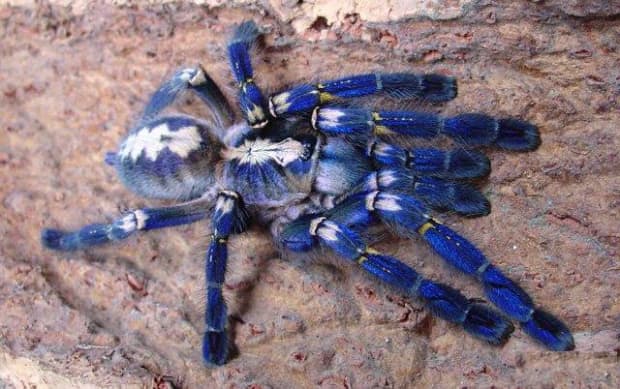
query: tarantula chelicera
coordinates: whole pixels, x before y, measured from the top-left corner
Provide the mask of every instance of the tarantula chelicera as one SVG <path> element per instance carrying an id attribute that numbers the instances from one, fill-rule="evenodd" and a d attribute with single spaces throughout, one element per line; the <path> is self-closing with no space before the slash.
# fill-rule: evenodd
<path id="1" fill-rule="evenodd" d="M 269 227 L 279 248 L 302 253 L 321 246 L 354 263 L 378 279 L 424 301 L 433 314 L 461 326 L 471 334 L 492 344 L 503 344 L 514 329 L 509 319 L 519 322 L 526 333 L 552 350 L 572 350 L 575 344 L 568 328 L 552 315 L 536 307 L 531 297 L 497 268 L 471 243 L 429 215 L 429 208 L 450 211 L 467 216 L 486 215 L 490 210 L 487 199 L 466 181 L 487 175 L 491 167 L 485 155 L 467 148 L 492 145 L 514 151 L 532 151 L 541 143 L 537 127 L 517 119 L 497 119 L 481 114 L 462 114 L 450 118 L 422 112 L 371 110 L 342 104 L 341 100 L 378 94 L 395 99 L 417 98 L 441 103 L 457 96 L 455 79 L 437 74 L 387 73 L 362 74 L 314 84 L 304 84 L 265 98 L 254 79 L 249 51 L 261 32 L 251 20 L 238 25 L 228 45 L 229 60 L 239 88 L 238 99 L 245 121 L 234 123 L 234 114 L 220 89 L 201 67 L 179 70 L 154 93 L 141 118 L 120 145 L 119 152 L 106 154 L 106 163 L 115 167 L 122 182 L 136 193 L 149 198 L 180 199 L 187 202 L 168 207 L 137 209 L 108 224 L 92 224 L 73 232 L 50 229 L 42 230 L 43 245 L 54 250 L 74 250 L 126 238 L 135 232 L 192 223 L 211 216 L 213 230 L 206 258 L 206 325 L 202 350 L 205 362 L 222 366 L 228 359 L 227 310 L 222 294 L 227 260 L 227 241 L 230 235 L 243 232 L 251 221 Z M 467 298 L 451 287 L 425 279 L 408 265 L 371 247 L 370 227 L 382 223 L 393 232 L 404 237 L 421 236 L 445 261 L 482 282 L 487 297 L 502 313 Z M 208 106 L 214 117 L 209 121 L 187 116 L 162 114 L 185 91 L 193 91 Z M 430 148 L 407 149 L 396 144 L 405 137 L 432 138 L 445 135 L 465 146 L 447 151 Z"/>

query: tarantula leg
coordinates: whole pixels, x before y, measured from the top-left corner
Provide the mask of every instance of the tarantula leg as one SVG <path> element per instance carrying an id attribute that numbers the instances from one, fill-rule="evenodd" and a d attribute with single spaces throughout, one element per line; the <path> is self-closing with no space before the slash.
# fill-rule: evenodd
<path id="1" fill-rule="evenodd" d="M 415 175 L 432 176 L 447 179 L 469 179 L 483 177 L 490 173 L 490 161 L 483 153 L 473 150 L 455 149 L 446 151 L 430 148 L 416 148 L 407 150 L 392 144 L 373 139 L 369 143 L 366 155 L 379 165 L 405 168 Z"/>
<path id="2" fill-rule="evenodd" d="M 487 258 L 471 243 L 451 229 L 442 225 L 426 214 L 422 205 L 416 200 L 405 195 L 376 192 L 370 192 L 366 198 L 367 209 L 377 212 L 379 218 L 399 232 L 408 234 L 415 231 L 447 262 L 463 272 L 477 277 L 482 283 L 489 300 L 511 318 L 520 322 L 525 332 L 549 348 L 557 351 L 572 350 L 575 344 L 569 330 L 564 324 L 550 314 L 535 307 L 531 297 L 520 287 L 489 262 Z"/>
<path id="3" fill-rule="evenodd" d="M 445 285 L 422 278 L 415 270 L 394 258 L 380 253 L 367 246 L 359 234 L 345 226 L 337 224 L 323 216 L 315 215 L 313 219 L 307 218 L 294 222 L 283 232 L 283 240 L 286 247 L 293 250 L 300 250 L 299 241 L 306 241 L 306 248 L 316 245 L 317 241 L 330 248 L 343 258 L 355 262 L 368 272 L 379 279 L 414 296 L 421 298 L 433 314 L 445 320 L 461 325 L 467 332 L 492 344 L 503 344 L 515 328 L 501 315 L 484 305 L 473 303 L 458 291 Z M 305 232 L 299 234 L 300 230 Z"/>
<path id="4" fill-rule="evenodd" d="M 477 276 L 483 284 L 487 297 L 510 317 L 522 323 L 524 331 L 550 348 L 557 351 L 572 350 L 574 346 L 574 342 L 569 330 L 564 324 L 550 314 L 535 307 L 531 298 L 525 291 L 514 282 L 506 277 L 501 271 L 491 264 L 485 256 L 471 243 L 451 229 L 431 219 L 419 227 L 417 231 L 431 246 L 438 253 L 448 262 L 467 274 Z"/>
<path id="5" fill-rule="evenodd" d="M 206 217 L 209 204 L 208 200 L 200 199 L 169 207 L 140 209 L 130 212 L 109 224 L 90 224 L 76 231 L 65 231 L 54 229 L 42 229 L 41 239 L 44 246 L 50 249 L 62 251 L 69 251 L 87 248 L 93 246 L 124 239 L 139 230 L 145 231 L 153 229 L 163 228 L 192 223 Z"/>
<path id="6" fill-rule="evenodd" d="M 194 68 L 188 68 L 180 69 L 168 80 L 164 82 L 152 96 L 147 105 L 140 121 L 141 124 L 151 121 L 160 114 L 163 110 L 169 106 L 183 93 L 189 90 L 195 92 L 200 98 L 210 109 L 219 128 L 225 128 L 231 125 L 234 118 L 233 112 L 222 92 L 217 85 L 205 71 L 200 64 Z"/>
<path id="7" fill-rule="evenodd" d="M 358 232 L 364 230 L 377 221 L 381 221 L 388 225 L 401 235 L 410 236 L 415 233 L 423 237 L 434 250 L 451 265 L 467 274 L 475 276 L 482 282 L 488 299 L 507 315 L 520 323 L 525 332 L 550 349 L 558 351 L 570 350 L 574 349 L 574 341 L 568 328 L 558 319 L 535 306 L 532 300 L 523 289 L 504 275 L 471 243 L 447 227 L 440 224 L 430 216 L 424 206 L 416 199 L 405 194 L 375 191 L 355 194 L 344 199 L 339 204 L 321 215 L 340 226 L 345 226 Z M 316 245 L 318 239 L 303 227 L 312 220 L 313 216 L 307 216 L 288 225 L 280 234 L 280 239 L 287 248 L 297 251 L 306 251 Z"/>
<path id="8" fill-rule="evenodd" d="M 411 194 L 428 206 L 437 210 L 450 210 L 465 216 L 478 216 L 487 215 L 490 211 L 490 202 L 474 187 L 466 183 L 449 181 L 433 177 L 420 177 L 413 175 L 410 171 L 400 168 L 383 168 L 369 174 L 363 181 L 359 190 L 366 192 L 370 192 L 379 190 L 383 192 Z"/>
<path id="9" fill-rule="evenodd" d="M 314 128 L 330 136 L 347 135 L 403 135 L 412 137 L 431 138 L 444 134 L 467 146 L 496 146 L 515 151 L 527 151 L 536 149 L 540 144 L 540 135 L 537 127 L 529 122 L 510 118 L 497 119 L 483 114 L 473 113 L 459 115 L 445 118 L 434 114 L 408 111 L 374 111 L 358 108 L 349 108 L 334 106 L 317 108 L 313 114 L 312 123 Z"/>
<path id="10" fill-rule="evenodd" d="M 298 86 L 286 91 L 273 95 L 269 99 L 269 105 L 270 113 L 275 117 L 286 116 L 312 112 L 315 108 L 325 104 L 337 98 L 356 98 L 380 93 L 384 93 L 394 98 L 403 99 L 420 98 L 435 102 L 441 102 L 450 100 L 456 97 L 457 91 L 455 78 L 434 74 L 428 74 L 424 75 L 408 73 L 371 73 L 352 76 L 311 85 L 307 84 Z"/>
<path id="11" fill-rule="evenodd" d="M 239 25 L 236 29 L 228 46 L 228 52 L 230 64 L 234 76 L 239 85 L 239 100 L 240 108 L 246 120 L 251 127 L 256 129 L 265 127 L 268 123 L 269 119 L 267 115 L 266 102 L 264 97 L 261 91 L 255 83 L 254 78 L 249 51 L 260 35 L 260 31 L 253 21 L 246 21 Z"/>
<path id="12" fill-rule="evenodd" d="M 227 362 L 229 347 L 226 329 L 227 319 L 227 308 L 221 291 L 224 284 L 227 261 L 227 239 L 231 234 L 244 231 L 247 225 L 248 217 L 240 197 L 236 192 L 223 191 L 218 195 L 212 222 L 213 231 L 206 258 L 206 277 L 207 305 L 205 313 L 205 330 L 202 349 L 204 361 L 208 364 L 222 365 Z"/>

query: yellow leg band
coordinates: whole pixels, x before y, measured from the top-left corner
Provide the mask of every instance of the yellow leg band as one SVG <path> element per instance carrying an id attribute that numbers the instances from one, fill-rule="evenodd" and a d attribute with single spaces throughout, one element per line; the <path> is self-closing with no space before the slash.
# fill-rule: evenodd
<path id="1" fill-rule="evenodd" d="M 222 243 L 226 243 L 227 242 L 227 238 L 223 237 L 217 237 L 213 234 L 211 234 L 211 240 L 214 242 Z"/>
<path id="2" fill-rule="evenodd" d="M 432 221 L 431 221 L 424 223 L 417 231 L 420 235 L 424 235 L 428 230 L 435 227 L 435 223 Z"/>
<path id="3" fill-rule="evenodd" d="M 331 94 L 327 92 L 320 92 L 319 95 L 319 100 L 320 104 L 323 104 L 332 101 L 334 98 L 335 97 Z"/>
<path id="4" fill-rule="evenodd" d="M 369 254 L 377 255 L 381 253 L 380 252 L 370 247 L 367 247 L 366 249 L 366 253 Z"/>
<path id="5" fill-rule="evenodd" d="M 392 132 L 388 127 L 381 125 L 375 125 L 374 130 L 375 134 L 380 135 L 386 135 L 392 133 Z"/>
<path id="6" fill-rule="evenodd" d="M 365 251 L 357 258 L 356 262 L 361 265 L 362 264 L 368 260 L 367 254 L 375 255 L 380 254 L 380 252 L 370 247 L 366 247 Z"/>

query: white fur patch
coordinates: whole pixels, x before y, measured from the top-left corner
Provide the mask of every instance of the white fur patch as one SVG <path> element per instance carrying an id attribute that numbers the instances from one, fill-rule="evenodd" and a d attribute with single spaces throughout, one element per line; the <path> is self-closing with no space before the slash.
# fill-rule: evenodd
<path id="1" fill-rule="evenodd" d="M 366 209 L 370 211 L 374 211 L 375 209 L 375 204 L 376 198 L 378 194 L 378 191 L 373 191 L 368 194 L 365 199 L 365 205 Z"/>
<path id="2" fill-rule="evenodd" d="M 378 178 L 379 185 L 383 187 L 389 186 L 397 180 L 392 170 L 384 170 L 379 173 Z"/>
<path id="3" fill-rule="evenodd" d="M 285 92 L 280 94 L 273 96 L 269 99 L 269 108 L 270 112 L 275 118 L 278 114 L 286 112 L 291 105 L 288 101 L 290 94 L 289 92 Z"/>
<path id="4" fill-rule="evenodd" d="M 159 154 L 164 148 L 168 148 L 172 152 L 185 159 L 191 152 L 200 148 L 202 142 L 202 138 L 196 126 L 188 126 L 180 128 L 176 131 L 171 131 L 167 123 L 163 123 L 153 128 L 145 127 L 135 133 L 130 135 L 121 146 L 119 154 L 121 158 L 130 158 L 135 162 L 144 151 L 146 158 L 154 161 L 158 158 Z"/>
<path id="5" fill-rule="evenodd" d="M 310 235 L 315 236 L 317 235 L 317 230 L 319 226 L 322 222 L 326 220 L 326 218 L 324 217 L 319 217 L 312 219 L 310 222 L 309 231 Z"/>
<path id="6" fill-rule="evenodd" d="M 204 71 L 201 66 L 198 66 L 195 70 L 195 75 L 192 77 L 188 79 L 189 84 L 193 86 L 198 86 L 206 83 L 207 79 Z"/>
<path id="7" fill-rule="evenodd" d="M 268 121 L 266 119 L 265 113 L 262 107 L 257 105 L 253 105 L 252 108 L 246 111 L 247 119 L 249 123 L 257 123 L 250 126 L 253 128 L 261 128 L 267 125 Z"/>
<path id="8" fill-rule="evenodd" d="M 393 147 L 387 144 L 378 142 L 375 145 L 374 151 L 375 155 L 379 157 L 383 157 L 390 156 L 392 151 Z"/>
<path id="9" fill-rule="evenodd" d="M 345 116 L 345 112 L 339 109 L 331 108 L 322 108 L 319 112 L 319 120 L 325 120 L 333 122 L 337 122 L 341 117 Z"/>
<path id="10" fill-rule="evenodd" d="M 142 211 L 141 210 L 137 210 L 133 212 L 136 222 L 136 226 L 138 230 L 140 230 L 144 228 L 149 217 L 149 216 Z"/>
<path id="11" fill-rule="evenodd" d="M 329 108 L 322 108 L 318 110 L 315 125 L 326 130 L 339 126 L 341 124 L 339 119 L 346 115 L 343 111 L 339 109 Z"/>
<path id="12" fill-rule="evenodd" d="M 291 138 L 287 138 L 277 143 L 274 143 L 267 139 L 259 139 L 253 140 L 246 140 L 243 145 L 233 149 L 227 149 L 222 152 L 223 158 L 229 160 L 237 159 L 240 164 L 261 164 L 270 161 L 274 161 L 281 166 L 285 166 L 301 157 L 304 152 L 304 147 L 302 143 Z"/>
<path id="13" fill-rule="evenodd" d="M 134 212 L 126 215 L 121 218 L 121 222 L 119 227 L 126 233 L 135 231 L 137 228 L 137 219 Z"/>
<path id="14" fill-rule="evenodd" d="M 393 212 L 397 212 L 403 209 L 399 204 L 398 201 L 399 198 L 395 195 L 385 194 L 375 202 L 375 208 L 381 209 L 381 210 Z"/>
<path id="15" fill-rule="evenodd" d="M 234 207 L 234 201 L 232 198 L 228 197 L 220 196 L 217 201 L 216 206 L 216 210 L 220 211 L 223 214 L 231 213 Z"/>
<path id="16" fill-rule="evenodd" d="M 338 241 L 338 234 L 342 232 L 338 226 L 338 225 L 330 221 L 326 220 L 327 221 L 323 221 L 322 225 L 318 228 L 316 232 L 319 237 L 324 240 L 329 241 Z"/>
<path id="17" fill-rule="evenodd" d="M 191 68 L 184 68 L 180 73 L 179 78 L 184 81 L 187 82 L 193 77 L 194 77 L 196 72 L 195 69 Z"/>

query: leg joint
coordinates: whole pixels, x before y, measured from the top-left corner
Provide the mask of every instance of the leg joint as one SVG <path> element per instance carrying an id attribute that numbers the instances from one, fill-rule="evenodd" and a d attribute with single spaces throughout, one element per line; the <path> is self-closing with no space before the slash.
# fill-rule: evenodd
<path id="1" fill-rule="evenodd" d="M 317 235 L 317 231 L 321 223 L 327 219 L 326 217 L 318 217 L 316 218 L 311 220 L 310 222 L 309 231 L 310 235 L 315 236 Z"/>
<path id="2" fill-rule="evenodd" d="M 424 235 L 429 229 L 434 228 L 439 224 L 440 224 L 437 220 L 430 218 L 430 219 L 420 226 L 417 231 L 420 235 L 424 236 Z"/>

